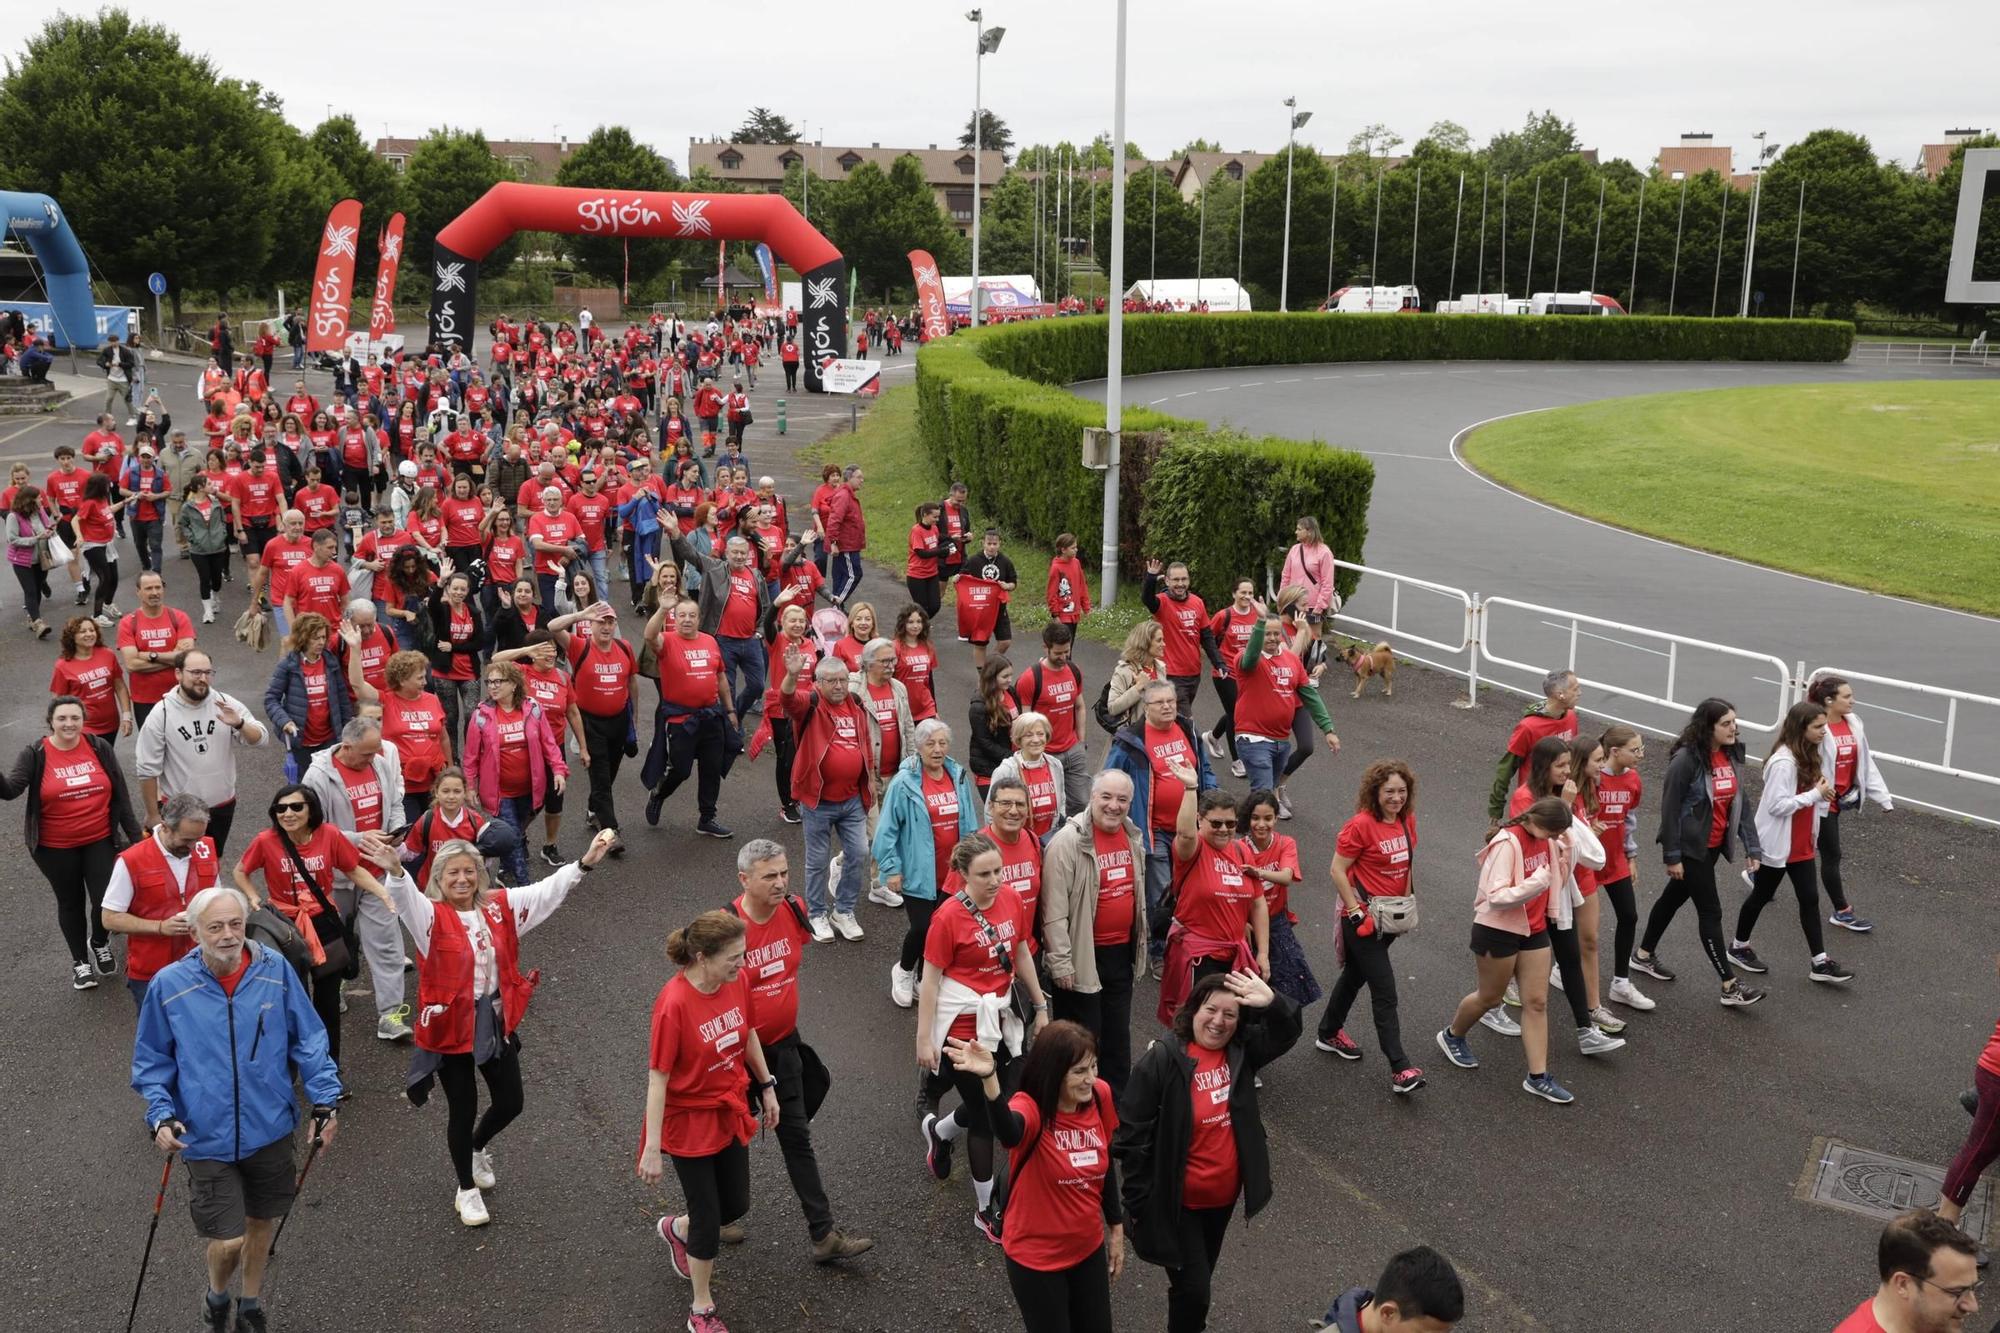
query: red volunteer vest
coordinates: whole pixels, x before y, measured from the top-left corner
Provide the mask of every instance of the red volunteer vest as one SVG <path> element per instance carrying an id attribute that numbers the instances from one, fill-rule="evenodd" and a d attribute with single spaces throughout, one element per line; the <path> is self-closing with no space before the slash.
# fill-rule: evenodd
<path id="1" fill-rule="evenodd" d="M 441 1054 L 469 1053 L 474 1047 L 477 997 L 473 995 L 474 955 L 471 939 L 456 910 L 443 903 L 434 905 L 430 952 L 419 963 L 419 1010 L 414 1037 L 419 1048 Z M 504 1029 L 510 1035 L 518 1026 L 541 976 L 538 969 L 524 978 L 518 971 L 518 937 L 506 890 L 493 890 L 481 908 L 492 931 Z"/>
<path id="2" fill-rule="evenodd" d="M 219 866 L 212 840 L 204 836 L 190 848 L 189 881 L 184 895 L 156 838 L 149 836 L 121 854 L 134 888 L 129 910 L 132 915 L 159 922 L 183 910 L 198 892 L 216 885 Z M 127 976 L 133 980 L 147 980 L 198 946 L 194 936 L 136 935 L 128 937 Z"/>

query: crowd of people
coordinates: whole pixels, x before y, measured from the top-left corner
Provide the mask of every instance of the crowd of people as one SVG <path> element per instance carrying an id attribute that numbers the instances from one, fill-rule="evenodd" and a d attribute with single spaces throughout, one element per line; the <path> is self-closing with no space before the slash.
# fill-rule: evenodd
<path id="1" fill-rule="evenodd" d="M 345 368 L 326 404 L 300 378 L 280 403 L 256 361 L 204 377 L 206 452 L 147 409 L 128 438 L 109 414 L 38 483 L 21 467 L 0 500 L 30 632 L 49 636 L 44 606 L 74 596 L 52 672 L 45 730 L 0 778 L 0 799 L 26 798 L 28 847 L 51 888 L 76 990 L 120 973 L 139 1011 L 132 1078 L 161 1149 L 187 1162 L 197 1232 L 210 1242 L 207 1327 L 260 1330 L 263 1256 L 295 1190 L 296 1077 L 311 1109 L 308 1160 L 331 1143 L 352 1075 L 341 1057 L 345 983 L 368 973 L 378 1039 L 412 1043 L 406 1095 L 444 1091 L 456 1217 L 486 1225 L 497 1137 L 527 1106 L 518 1032 L 536 984 L 519 942 L 629 842 L 618 799 L 624 761 L 638 758 L 649 826 L 693 777 L 695 831 L 722 840 L 718 795 L 735 768 L 771 751 L 772 821 L 740 841 L 737 896 L 675 929 L 653 1018 L 638 1176 L 679 1181 L 683 1208 L 657 1224 L 672 1269 L 690 1283 L 692 1333 L 720 1331 L 710 1279 L 748 1204 L 749 1141 L 774 1131 L 819 1264 L 854 1259 L 874 1241 L 835 1220 L 810 1126 L 831 1077 L 803 1031 L 798 978 L 810 945 L 864 939 L 861 901 L 903 914 L 887 999 L 912 1013 L 925 1169 L 943 1182 L 963 1149 L 974 1226 L 997 1245 L 1028 1329 L 1108 1330 L 1126 1250 L 1166 1271 L 1170 1330 L 1205 1328 L 1227 1225 L 1274 1195 L 1257 1094 L 1323 997 L 1313 1049 L 1352 1062 L 1365 1054 L 1344 1025 L 1364 989 L 1394 1095 L 1427 1085 L 1403 1041 L 1392 946 L 1418 924 L 1418 773 L 1394 756 L 1365 763 L 1328 872 L 1334 918 L 1299 917 L 1301 865 L 1287 781 L 1317 748 L 1341 751 L 1323 688 L 1337 571 L 1315 520 L 1303 516 L 1270 604 L 1245 577 L 1211 613 L 1178 560 L 1148 562 L 1141 622 L 1094 694 L 1071 650 L 1090 600 L 1074 537 L 1058 539 L 1034 661 L 1016 670 L 1010 604 L 1023 592 L 999 530 L 974 524 L 965 486 L 915 508 L 900 600 L 866 601 L 861 468 L 829 465 L 804 505 L 749 477 L 738 378 L 795 343 L 786 321 L 656 321 L 620 335 L 502 319 L 484 367 L 456 348 Z M 1520 1041 L 1526 1092 L 1562 1105 L 1547 1026 L 1550 987 L 1562 989 L 1584 1057 L 1621 1049 L 1627 1011 L 1654 1009 L 1630 974 L 1673 980 L 1660 951 L 1679 907 L 1689 901 L 1725 1006 L 1756 1004 L 1754 926 L 1782 882 L 1793 887 L 1813 981 L 1853 979 L 1826 951 L 1817 890 L 1824 876 L 1839 928 L 1867 932 L 1840 880 L 1839 821 L 1891 805 L 1846 681 L 1824 677 L 1785 720 L 1753 800 L 1732 707 L 1706 699 L 1673 743 L 1655 833 L 1666 883 L 1640 934 L 1634 889 L 1642 832 L 1641 737 L 1624 725 L 1585 734 L 1575 676 L 1557 671 L 1511 735 L 1497 772 L 1470 922 L 1471 988 L 1434 1040 L 1453 1067 L 1476 1069 L 1475 1027 Z M 1418 1249 L 1327 1312 L 1339 1330 L 1446 1329 L 1464 1313 L 1450 1265 Z M 225 693 L 203 636 L 240 579 L 238 637 L 283 636 L 268 680 Z M 959 734 L 945 716 L 934 630 L 947 590 L 977 678 Z M 286 778 L 232 848 L 240 750 L 281 746 Z M 1964 1186 L 2000 1151 L 2000 1034 L 1980 1070 Z M 1722 938 L 1719 861 L 1742 866 L 1751 892 Z M 562 850 L 563 807 L 580 782 L 590 836 L 576 855 Z M 1334 934 L 1340 975 L 1323 989 L 1299 936 Z M 121 544 L 140 562 L 134 610 L 117 607 Z M 1609 983 L 1601 989 L 1600 894 L 1616 916 Z M 803 895 L 793 888 L 783 826 L 803 826 Z M 1147 976 L 1159 983 L 1150 1023 L 1132 1010 Z M 1218 714 L 1197 723 L 1205 665 Z"/>

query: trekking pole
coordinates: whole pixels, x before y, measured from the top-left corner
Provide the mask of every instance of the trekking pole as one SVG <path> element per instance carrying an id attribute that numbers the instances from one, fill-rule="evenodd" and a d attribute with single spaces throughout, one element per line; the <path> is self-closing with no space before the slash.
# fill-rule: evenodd
<path id="1" fill-rule="evenodd" d="M 267 1261 L 278 1257 L 277 1244 L 302 1191 L 307 1177 L 314 1162 L 322 1147 L 323 1120 L 315 1120 L 313 1135 L 309 1147 L 309 1151 L 296 1183 L 292 1207 L 288 1207 L 274 1234 L 267 1257 Z"/>
<path id="2" fill-rule="evenodd" d="M 136 1321 L 136 1315 L 150 1258 L 150 1252 L 153 1246 L 174 1159 L 178 1150 L 169 1153 L 162 1172 L 142 1257 L 142 1264 L 129 1312 L 126 1333 L 131 1333 Z"/>

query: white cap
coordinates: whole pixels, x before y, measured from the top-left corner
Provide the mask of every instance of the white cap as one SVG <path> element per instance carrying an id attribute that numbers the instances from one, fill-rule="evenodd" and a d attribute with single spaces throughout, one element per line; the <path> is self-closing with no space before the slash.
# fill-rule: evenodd
<path id="1" fill-rule="evenodd" d="M 405 478 L 415 478 L 418 474 L 418 467 L 413 461 L 405 460 L 399 464 L 398 475 Z"/>

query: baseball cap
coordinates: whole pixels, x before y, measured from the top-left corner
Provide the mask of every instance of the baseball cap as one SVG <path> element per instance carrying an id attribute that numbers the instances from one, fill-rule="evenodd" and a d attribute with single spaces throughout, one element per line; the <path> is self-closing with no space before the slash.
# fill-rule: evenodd
<path id="1" fill-rule="evenodd" d="M 413 461 L 405 460 L 398 465 L 398 476 L 406 478 L 415 478 L 418 474 L 418 467 Z"/>

